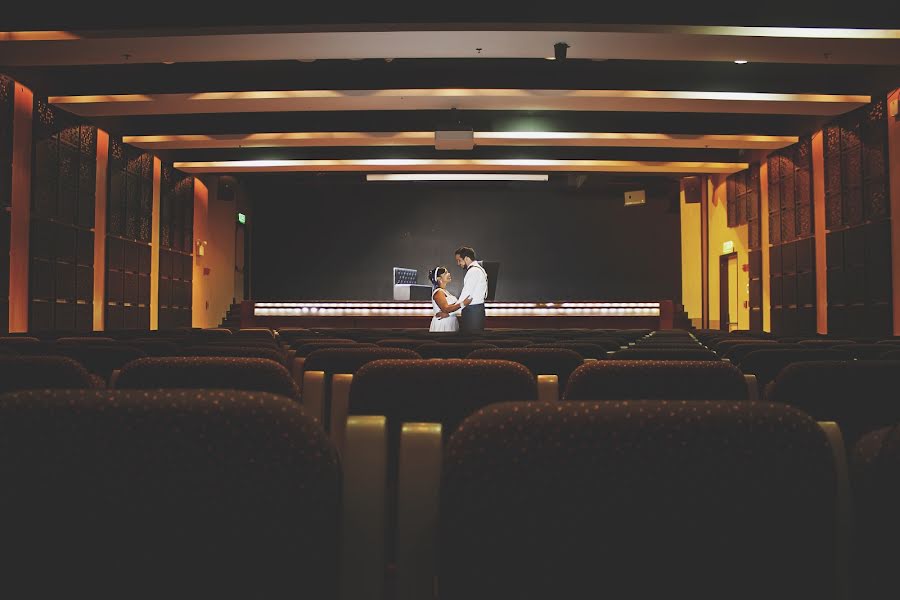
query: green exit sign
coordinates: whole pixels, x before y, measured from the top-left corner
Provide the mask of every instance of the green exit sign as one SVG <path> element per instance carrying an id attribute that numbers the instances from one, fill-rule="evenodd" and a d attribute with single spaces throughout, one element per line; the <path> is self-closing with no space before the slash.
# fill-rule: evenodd
<path id="1" fill-rule="evenodd" d="M 237 215 L 237 219 L 240 224 L 245 224 L 246 222 L 246 216 L 244 213 L 238 212 Z"/>

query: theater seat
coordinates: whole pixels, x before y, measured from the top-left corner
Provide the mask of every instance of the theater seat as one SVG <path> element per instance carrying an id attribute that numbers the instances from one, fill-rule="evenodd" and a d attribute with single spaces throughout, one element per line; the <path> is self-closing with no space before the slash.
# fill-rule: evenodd
<path id="1" fill-rule="evenodd" d="M 486 407 L 465 421 L 449 440 L 441 484 L 440 504 L 439 587 L 442 600 L 581 598 L 653 599 L 677 596 L 697 600 L 788 598 L 834 598 L 838 580 L 836 564 L 836 481 L 832 450 L 824 431 L 809 417 L 787 406 L 763 403 L 624 402 L 508 403 Z"/>
<path id="2" fill-rule="evenodd" d="M 290 399 L 265 393 L 193 390 L 145 391 L 72 390 L 19 392 L 0 396 L 0 470 L 4 483 L 0 509 L 4 543 L 0 547 L 0 592 L 7 598 L 335 598 L 337 585 L 341 475 L 337 453 L 320 428 Z"/>
<path id="3" fill-rule="evenodd" d="M 98 386 L 87 371 L 81 364 L 70 358 L 59 356 L 1 356 L 0 361 L 0 392 L 7 392 L 30 389 L 86 389 Z"/>
<path id="4" fill-rule="evenodd" d="M 868 344 L 860 343 L 841 345 L 832 346 L 833 349 L 847 352 L 853 360 L 879 360 L 889 351 L 887 345 L 872 343 Z M 900 349 L 895 347 L 894 349 Z"/>
<path id="5" fill-rule="evenodd" d="M 768 400 L 789 404 L 803 411 L 820 421 L 835 421 L 840 426 L 848 448 L 867 432 L 900 422 L 900 369 L 895 361 L 821 361 L 796 363 L 786 366 L 776 377 L 770 389 Z"/>
<path id="6" fill-rule="evenodd" d="M 620 344 L 615 341 L 608 341 L 594 340 L 590 342 L 558 342 L 539 344 L 534 344 L 530 347 L 555 348 L 561 348 L 574 351 L 581 355 L 583 359 L 603 359 L 607 358 L 609 352 L 613 352 L 620 349 Z"/>
<path id="7" fill-rule="evenodd" d="M 449 359 L 440 361 L 426 360 L 379 360 L 365 364 L 356 373 L 350 391 L 350 416 L 347 423 L 342 457 L 346 475 L 344 495 L 361 539 L 369 540 L 367 547 L 353 549 L 348 559 L 350 568 L 369 573 L 367 577 L 358 577 L 344 598 L 366 597 L 381 598 L 384 584 L 385 547 L 396 550 L 397 598 L 431 597 L 432 583 L 427 573 L 427 597 L 422 588 L 422 562 L 434 559 L 426 550 L 430 542 L 419 535 L 437 520 L 436 484 L 439 479 L 443 440 L 467 416 L 482 407 L 505 398 L 536 400 L 536 387 L 533 375 L 522 365 L 506 361 Z M 397 514 L 396 528 L 389 529 L 387 516 Z M 359 565 L 378 565 L 372 569 L 365 569 Z"/>
<path id="8" fill-rule="evenodd" d="M 121 389 L 229 389 L 275 393 L 295 399 L 299 398 L 299 389 L 284 366 L 272 360 L 255 358 L 205 357 L 168 357 L 164 358 L 144 358 L 130 363 L 123 368 L 117 379 L 115 387 Z"/>
<path id="9" fill-rule="evenodd" d="M 286 355 L 272 347 L 227 345 L 209 344 L 211 345 L 195 346 L 187 348 L 184 353 L 187 356 L 210 356 L 231 357 L 262 358 L 274 361 L 284 365 L 286 361 Z"/>
<path id="10" fill-rule="evenodd" d="M 834 360 L 847 360 L 851 357 L 848 352 L 832 349 L 810 349 L 802 348 L 770 349 L 753 350 L 738 363 L 738 367 L 746 374 L 752 374 L 756 376 L 761 392 L 761 397 L 765 397 L 766 386 L 773 380 L 783 368 L 792 363 L 811 361 Z"/>
<path id="11" fill-rule="evenodd" d="M 497 347 L 487 342 L 454 343 L 428 342 L 417 347 L 416 350 L 424 359 L 461 359 L 465 358 L 473 351 L 486 348 L 495 348 Z"/>
<path id="12" fill-rule="evenodd" d="M 572 373 L 584 363 L 584 359 L 574 351 L 561 348 L 518 348 L 514 349 L 500 348 L 487 348 L 472 352 L 467 358 L 474 359 L 508 360 L 524 365 L 533 375 L 536 379 L 538 388 L 538 399 L 546 401 L 558 400 L 563 392 Z"/>
<path id="13" fill-rule="evenodd" d="M 716 354 L 708 350 L 698 347 L 696 349 L 680 348 L 640 348 L 636 347 L 617 351 L 609 355 L 611 359 L 618 360 L 666 360 L 689 361 L 716 361 L 720 360 Z"/>
<path id="14" fill-rule="evenodd" d="M 854 598 L 892 598 L 897 596 L 897 566 L 900 562 L 900 546 L 896 543 L 900 533 L 900 439 L 900 425 L 892 425 L 869 433 L 860 439 L 853 449 L 850 459 L 856 533 L 855 538 L 853 564 Z"/>
<path id="15" fill-rule="evenodd" d="M 92 374 L 102 379 L 104 383 L 109 383 L 122 368 L 130 362 L 147 356 L 142 350 L 119 343 L 105 344 L 57 343 L 52 351 L 53 353 L 71 358 L 79 362 Z"/>
<path id="16" fill-rule="evenodd" d="M 585 364 L 577 369 L 570 378 L 565 394 L 565 400 L 744 400 L 758 398 L 754 378 L 745 376 L 732 364 L 722 361 L 629 361 L 609 360 Z"/>
<path id="17" fill-rule="evenodd" d="M 319 421 L 331 435 L 338 447 L 342 447 L 344 431 L 349 410 L 349 394 L 354 374 L 364 365 L 375 360 L 392 359 L 421 359 L 415 351 L 398 348 L 366 347 L 359 345 L 347 345 L 343 347 L 325 348 L 314 351 L 305 358 L 303 378 L 303 403 L 306 413 Z"/>

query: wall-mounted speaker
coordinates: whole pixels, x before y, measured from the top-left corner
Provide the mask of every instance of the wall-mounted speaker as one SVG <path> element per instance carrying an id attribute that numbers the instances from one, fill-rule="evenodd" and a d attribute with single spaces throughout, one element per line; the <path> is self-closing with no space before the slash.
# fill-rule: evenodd
<path id="1" fill-rule="evenodd" d="M 682 187 L 684 194 L 685 203 L 701 203 L 701 176 L 691 176 L 682 178 Z"/>
<path id="2" fill-rule="evenodd" d="M 624 205 L 627 206 L 642 205 L 646 203 L 646 198 L 644 190 L 635 190 L 633 191 L 628 191 L 624 193 Z"/>
<path id="3" fill-rule="evenodd" d="M 235 197 L 235 182 L 229 178 L 220 177 L 218 183 L 218 200 L 229 202 L 234 201 Z"/>

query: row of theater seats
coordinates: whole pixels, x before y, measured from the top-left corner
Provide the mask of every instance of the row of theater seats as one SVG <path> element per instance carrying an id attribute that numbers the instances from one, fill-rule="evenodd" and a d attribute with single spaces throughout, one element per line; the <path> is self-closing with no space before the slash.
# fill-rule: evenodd
<path id="1" fill-rule="evenodd" d="M 116 573 L 149 572 L 185 575 L 180 550 L 157 556 L 171 527 L 183 528 L 174 538 L 187 550 L 209 552 L 194 573 L 216 572 L 223 591 L 240 589 L 240 577 L 264 571 L 273 591 L 295 585 L 285 573 L 272 573 L 284 562 L 238 551 L 224 558 L 222 534 L 254 546 L 260 543 L 241 517 L 232 533 L 210 532 L 238 509 L 227 502 L 210 522 L 190 500 L 210 501 L 190 486 L 233 474 L 253 480 L 265 494 L 277 488 L 254 470 L 260 455 L 226 455 L 227 444 L 211 443 L 210 432 L 224 426 L 232 440 L 263 419 L 272 435 L 294 436 L 277 430 L 283 419 L 295 423 L 296 401 L 267 408 L 268 394 L 213 391 L 204 388 L 262 390 L 295 399 L 302 397 L 286 366 L 291 351 L 305 363 L 302 403 L 312 442 L 295 439 L 288 445 L 319 457 L 340 456 L 342 485 L 330 511 L 341 510 L 344 528 L 320 548 L 336 562 L 315 562 L 291 535 L 267 542 L 315 570 L 303 585 L 317 597 L 328 597 L 336 588 L 340 563 L 342 598 L 379 597 L 383 590 L 401 597 L 428 597 L 437 574 L 440 597 L 533 597 L 593 590 L 637 598 L 677 588 L 701 597 L 758 595 L 802 597 L 847 591 L 849 491 L 840 433 L 843 429 L 853 461 L 858 531 L 854 546 L 854 590 L 885 592 L 893 549 L 885 546 L 880 517 L 897 499 L 897 449 L 896 363 L 873 361 L 801 362 L 782 371 L 770 391 L 779 404 L 741 402 L 754 397 L 741 370 L 723 360 L 660 361 L 604 360 L 574 363 L 561 402 L 542 394 L 539 377 L 554 369 L 524 360 L 421 360 L 412 349 L 306 335 L 289 343 L 269 336 L 240 334 L 249 348 L 270 348 L 280 359 L 207 357 L 143 358 L 125 365 L 114 385 L 143 391 L 22 392 L 0 399 L 0 404 L 31 423 L 12 446 L 12 477 L 31 477 L 28 465 L 50 460 L 76 436 L 88 453 L 113 452 L 136 461 L 138 472 L 153 473 L 152 485 L 187 485 L 187 513 L 174 515 L 184 499 L 159 498 L 131 480 L 116 456 L 100 463 L 113 475 L 97 489 L 129 506 L 124 516 L 109 508 L 80 488 L 98 478 L 89 458 L 60 462 L 64 475 L 41 463 L 29 483 L 55 500 L 77 491 L 75 503 L 103 533 L 83 556 L 94 560 L 108 551 L 108 536 L 127 546 L 108 522 L 147 518 L 134 539 L 148 538 L 141 565 L 121 564 L 123 557 L 111 557 Z M 627 350 L 711 351 L 684 331 L 622 338 Z M 25 376 L 26 364 L 45 361 L 35 372 L 47 378 L 53 361 L 81 369 L 66 358 L 30 356 L 2 359 L 4 377 Z M 174 427 L 160 442 L 170 449 L 156 462 L 157 444 L 129 439 L 147 428 Z M 474 353 L 523 352 L 553 357 L 565 348 L 479 348 Z M 65 511 L 52 525 L 75 541 L 84 534 Z M 25 492 L 5 514 L 48 508 Z M 159 515 L 146 517 L 152 507 L 129 495 L 133 489 L 162 504 Z M 179 460 L 178 451 L 200 452 L 205 442 L 213 458 Z M 762 573 L 753 583 L 734 589 L 748 565 Z M 645 566 L 668 577 L 668 582 L 639 580 Z M 93 429 L 97 425 L 125 428 L 118 438 Z M 186 539 L 202 531 L 216 550 Z M 33 433 L 42 418 L 53 422 L 46 435 Z M 153 470 L 180 464 L 175 474 L 160 475 Z M 260 514 L 261 536 L 274 526 Z M 198 419 L 183 436 L 180 420 Z M 235 501 L 259 509 L 256 496 Z M 309 510 L 327 525 L 333 514 Z M 55 556 L 61 560 L 72 549 L 63 544 Z M 33 451 L 47 439 L 53 450 Z M 597 582 L 597 564 L 609 567 Z M 282 498 L 270 501 L 277 517 Z M 813 419 L 840 424 L 816 427 Z M 46 483 L 60 477 L 60 490 Z M 199 521 L 185 527 L 186 514 Z M 219 406 L 235 407 L 222 416 Z"/>
<path id="2" fill-rule="evenodd" d="M 860 598 L 890 597 L 894 592 L 896 513 L 900 428 L 885 428 L 862 438 L 852 455 L 857 534 L 850 546 L 850 483 L 838 429 L 785 405 L 752 402 L 638 401 L 505 402 L 481 407 L 455 427 L 447 421 L 392 423 L 393 405 L 384 416 L 351 417 L 343 452 L 291 399 L 265 393 L 229 391 L 34 390 L 0 395 L 0 466 L 5 486 L 0 502 L 5 519 L 1 586 L 12 598 L 87 593 L 96 598 L 142 596 L 376 598 L 438 598 L 652 597 L 681 592 L 693 598 L 846 598 L 851 581 Z"/>

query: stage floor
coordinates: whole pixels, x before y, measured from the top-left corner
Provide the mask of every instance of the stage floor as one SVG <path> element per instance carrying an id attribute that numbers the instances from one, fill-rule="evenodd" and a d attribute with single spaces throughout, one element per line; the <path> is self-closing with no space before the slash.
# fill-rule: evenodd
<path id="1" fill-rule="evenodd" d="M 486 302 L 486 329 L 515 328 L 571 328 L 616 329 L 643 328 L 658 330 L 673 328 L 674 304 L 671 300 L 658 301 L 566 301 L 541 303 L 535 302 Z M 274 328 L 293 327 L 366 328 L 428 328 L 433 315 L 431 302 L 328 301 L 286 302 L 265 302 L 243 301 L 241 316 L 241 327 L 265 327 Z"/>

